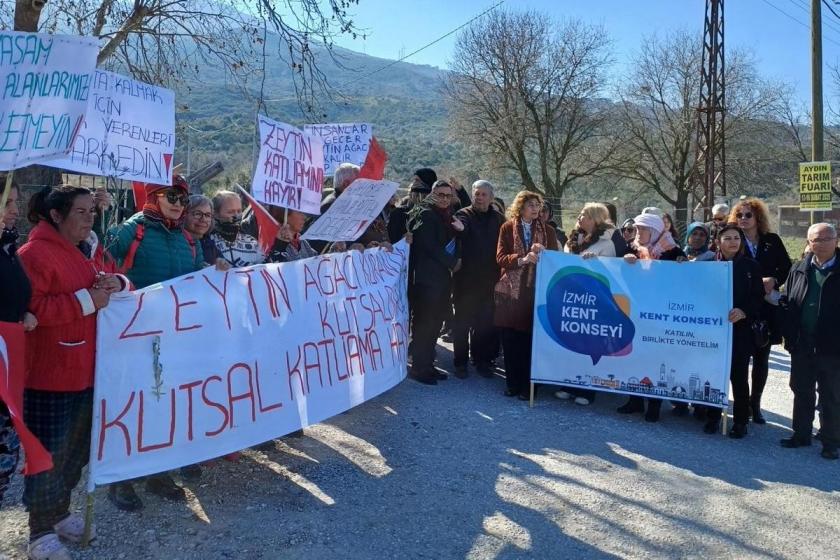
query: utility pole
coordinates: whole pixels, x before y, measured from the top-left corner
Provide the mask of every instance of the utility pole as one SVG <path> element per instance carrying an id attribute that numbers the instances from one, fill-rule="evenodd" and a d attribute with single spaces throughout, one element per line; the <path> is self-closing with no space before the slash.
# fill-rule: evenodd
<path id="1" fill-rule="evenodd" d="M 725 83 L 724 28 L 724 0 L 706 0 L 699 104 L 697 109 L 696 154 L 694 177 L 695 193 L 701 183 L 703 195 L 701 202 L 704 209 L 704 220 L 711 220 L 711 207 L 715 204 L 715 193 L 726 194 L 725 132 L 725 114 L 726 110 Z"/>
<path id="2" fill-rule="evenodd" d="M 823 124 L 823 91 L 822 68 L 822 29 L 821 0 L 811 0 L 811 39 L 812 55 L 811 59 L 812 77 L 812 161 L 824 161 Z"/>

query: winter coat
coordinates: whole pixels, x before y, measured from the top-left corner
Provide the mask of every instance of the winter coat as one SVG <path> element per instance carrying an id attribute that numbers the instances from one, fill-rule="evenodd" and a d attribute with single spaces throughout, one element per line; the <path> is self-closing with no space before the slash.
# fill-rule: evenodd
<path id="1" fill-rule="evenodd" d="M 616 257 L 616 246 L 613 240 L 614 233 L 618 230 L 614 228 L 608 228 L 601 235 L 596 242 L 583 249 L 580 254 L 587 253 L 592 253 L 599 257 Z M 565 252 L 570 253 L 571 250 L 567 244 L 564 248 Z M 577 232 L 572 232 L 573 236 Z"/>
<path id="2" fill-rule="evenodd" d="M 24 270 L 16 253 L 14 243 L 4 247 L 0 247 L 0 288 L 0 321 L 16 323 L 22 321 L 24 314 L 27 310 L 32 292 L 30 282 Z"/>
<path id="3" fill-rule="evenodd" d="M 125 222 L 109 230 L 106 245 L 107 253 L 122 266 L 132 244 L 136 240 L 137 226 L 143 223 L 143 237 L 135 253 L 133 267 L 125 272 L 137 289 L 199 270 L 205 265 L 201 244 L 197 242 L 182 228 L 170 230 L 159 222 L 147 219 L 142 213 L 138 213 Z"/>
<path id="4" fill-rule="evenodd" d="M 456 297 L 461 293 L 473 290 L 479 290 L 483 293 L 491 293 L 499 277 L 500 271 L 496 259 L 496 253 L 500 228 L 507 219 L 492 207 L 484 212 L 479 212 L 472 205 L 457 211 L 456 216 L 464 225 L 464 231 L 457 235 L 459 244 L 462 263 L 460 270 L 454 275 L 454 290 Z"/>
<path id="5" fill-rule="evenodd" d="M 19 251 L 20 260 L 32 283 L 32 297 L 29 308 L 38 320 L 38 327 L 26 335 L 27 370 L 26 389 L 63 392 L 80 391 L 93 387 L 96 342 L 96 310 L 88 289 L 93 286 L 98 272 L 114 272 L 113 265 L 104 263 L 103 251 L 93 233 L 90 239 L 92 258 L 87 258 L 78 247 L 71 245 L 52 225 L 41 221 L 31 232 L 28 241 Z"/>
<path id="6" fill-rule="evenodd" d="M 813 343 L 816 354 L 832 356 L 840 356 L 840 325 L 837 320 L 840 315 L 840 255 L 834 253 L 837 259 L 826 277 L 823 285 L 819 303 L 817 324 Z M 792 268 L 785 282 L 785 294 L 780 301 L 783 311 L 784 338 L 785 348 L 792 353 L 810 350 L 801 346 L 803 342 L 800 338 L 802 311 L 809 284 L 809 269 L 814 256 L 809 254 L 806 258 L 799 262 Z"/>
<path id="7" fill-rule="evenodd" d="M 792 262 L 780 237 L 773 233 L 766 233 L 759 236 L 754 259 L 760 264 L 762 277 L 774 277 L 777 289 L 783 285 L 791 269 Z M 766 320 L 770 329 L 770 339 L 772 344 L 779 344 L 782 340 L 782 326 L 779 321 L 779 315 L 776 307 L 765 301 L 762 310 L 762 318 Z M 750 254 L 748 247 L 746 254 Z"/>
<path id="8" fill-rule="evenodd" d="M 456 243 L 450 244 L 455 250 L 448 252 L 446 248 L 454 238 L 449 229 L 449 224 L 445 224 L 439 213 L 426 203 L 414 207 L 408 221 L 408 228 L 413 234 L 413 241 L 410 254 L 411 267 L 410 282 L 412 286 L 420 287 L 424 290 L 438 290 L 442 292 L 448 292 L 450 288 L 451 271 L 455 266 L 459 257 Z"/>
<path id="9" fill-rule="evenodd" d="M 732 261 L 733 295 L 732 308 L 739 308 L 745 313 L 746 318 L 733 324 L 733 345 L 744 345 L 750 348 L 754 345 L 751 324 L 761 318 L 764 293 L 760 265 L 753 259 L 745 255 Z"/>

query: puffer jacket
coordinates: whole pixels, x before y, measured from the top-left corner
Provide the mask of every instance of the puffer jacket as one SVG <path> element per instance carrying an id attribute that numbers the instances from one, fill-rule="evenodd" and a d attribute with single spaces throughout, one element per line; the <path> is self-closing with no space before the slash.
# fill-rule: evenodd
<path id="1" fill-rule="evenodd" d="M 201 245 L 181 228 L 170 230 L 159 222 L 149 220 L 139 212 L 123 223 L 109 230 L 106 240 L 105 249 L 112 259 L 116 260 L 120 268 L 138 289 L 196 271 L 203 267 L 204 260 Z M 143 224 L 143 237 L 134 256 L 133 267 L 124 271 L 125 259 L 137 235 L 138 224 Z"/>

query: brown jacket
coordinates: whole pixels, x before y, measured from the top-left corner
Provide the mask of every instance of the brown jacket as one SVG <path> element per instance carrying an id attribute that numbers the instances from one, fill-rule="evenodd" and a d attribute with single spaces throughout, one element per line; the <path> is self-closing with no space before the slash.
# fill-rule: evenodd
<path id="1" fill-rule="evenodd" d="M 514 248 L 514 220 L 508 220 L 501 226 L 497 248 L 496 260 L 502 271 L 502 277 L 497 284 L 495 296 L 496 307 L 494 317 L 494 324 L 499 327 L 511 328 L 522 331 L 531 331 L 533 324 L 533 311 L 535 292 L 536 266 L 527 264 L 521 267 L 518 263 L 518 259 L 524 257 L 527 253 L 517 253 Z M 546 237 L 544 245 L 547 249 L 554 250 L 559 249 L 556 233 L 553 227 L 544 227 Z M 509 290 L 509 277 L 519 275 L 519 289 L 512 294 Z"/>

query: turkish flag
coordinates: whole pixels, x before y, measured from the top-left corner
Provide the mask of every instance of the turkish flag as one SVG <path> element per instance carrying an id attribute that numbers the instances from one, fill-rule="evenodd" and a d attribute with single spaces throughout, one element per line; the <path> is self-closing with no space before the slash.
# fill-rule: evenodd
<path id="1" fill-rule="evenodd" d="M 256 219 L 259 233 L 258 238 L 261 249 L 267 255 L 271 250 L 274 245 L 275 239 L 280 229 L 280 225 L 260 203 L 254 199 L 242 186 L 236 185 L 248 200 Z"/>
<path id="2" fill-rule="evenodd" d="M 362 166 L 358 177 L 367 179 L 380 180 L 384 178 L 384 173 L 385 167 L 388 157 L 386 153 L 380 146 L 375 137 L 372 137 L 369 149 L 364 163 Z"/>
<path id="3" fill-rule="evenodd" d="M 26 427 L 23 420 L 24 361 L 24 335 L 23 326 L 18 323 L 0 322 L 0 399 L 8 409 L 14 426 L 25 452 L 26 461 L 24 474 L 32 475 L 52 469 L 53 465 L 50 453 L 46 450 L 38 440 Z"/>
<path id="4" fill-rule="evenodd" d="M 135 212 L 141 212 L 145 204 L 146 198 L 146 183 L 139 181 L 132 181 L 132 189 L 134 198 L 135 208 Z"/>

